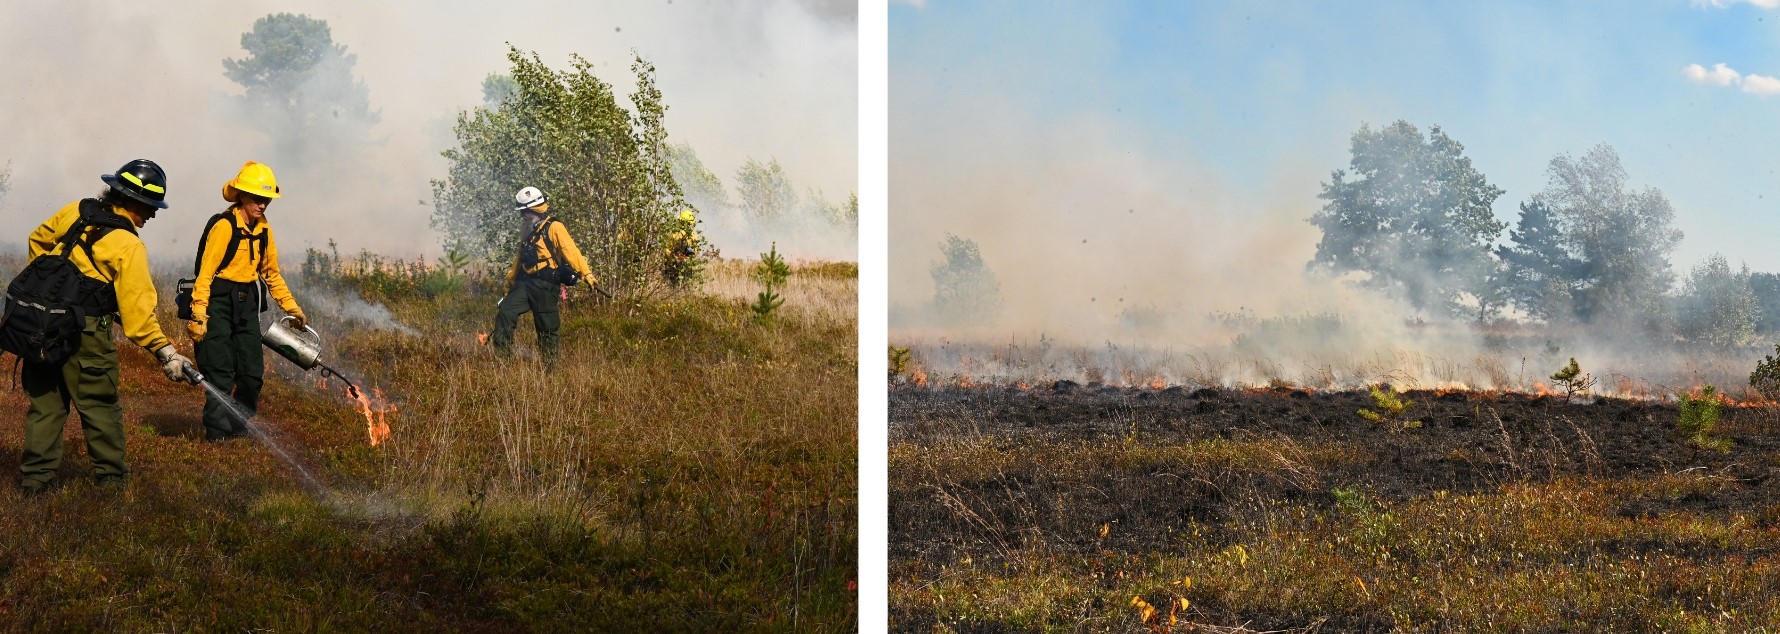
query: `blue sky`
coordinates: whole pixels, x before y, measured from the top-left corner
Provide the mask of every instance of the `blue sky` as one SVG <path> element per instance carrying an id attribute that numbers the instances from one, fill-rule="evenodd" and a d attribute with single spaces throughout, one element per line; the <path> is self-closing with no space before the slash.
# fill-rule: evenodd
<path id="1" fill-rule="evenodd" d="M 1780 270 L 1780 127 L 1780 11 L 1748 3 L 1549 1 L 1443 2 L 927 2 L 891 4 L 889 20 L 891 303 L 924 299 L 927 263 L 938 256 L 932 245 L 948 232 L 979 239 L 985 253 L 1044 267 L 1043 260 L 1019 258 L 1038 243 L 1064 245 L 1034 233 L 1011 245 L 1000 238 L 1012 217 L 1046 223 L 1095 213 L 1137 215 L 1113 188 L 1144 189 L 1143 203 L 1197 210 L 1200 226 L 1208 213 L 1242 214 L 1244 209 L 1300 224 L 1321 204 L 1314 193 L 1348 158 L 1348 139 L 1363 122 L 1379 127 L 1401 118 L 1425 130 L 1437 124 L 1466 147 L 1466 155 L 1504 193 L 1495 204 L 1497 216 L 1513 225 L 1520 204 L 1545 186 L 1547 163 L 1559 152 L 1579 156 L 1598 143 L 1617 150 L 1634 186 L 1660 188 L 1673 204 L 1686 237 L 1671 260 L 1680 275 L 1716 251 L 1759 272 Z M 1300 238 L 1268 255 L 1309 260 Z M 1073 171 L 1046 161 L 1068 157 L 1087 175 L 1065 189 Z M 1081 254 L 1116 266 L 1123 249 Z M 1017 171 L 1046 174 L 1020 187 Z M 977 182 L 1002 195 L 974 196 Z M 1108 175 L 1147 172 L 1112 184 Z M 1058 135 L 1095 137 L 1067 141 L 1046 140 Z M 1041 190 L 1028 198 L 1009 192 Z M 1281 221 L 1281 232 L 1301 231 Z"/>

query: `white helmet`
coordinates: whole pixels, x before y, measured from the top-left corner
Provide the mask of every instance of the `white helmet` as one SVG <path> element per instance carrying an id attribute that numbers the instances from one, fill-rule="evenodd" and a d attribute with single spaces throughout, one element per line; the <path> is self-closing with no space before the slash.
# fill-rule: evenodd
<path id="1" fill-rule="evenodd" d="M 537 188 L 528 186 L 519 190 L 515 196 L 515 211 L 523 211 L 543 205 L 547 203 L 547 196 Z"/>

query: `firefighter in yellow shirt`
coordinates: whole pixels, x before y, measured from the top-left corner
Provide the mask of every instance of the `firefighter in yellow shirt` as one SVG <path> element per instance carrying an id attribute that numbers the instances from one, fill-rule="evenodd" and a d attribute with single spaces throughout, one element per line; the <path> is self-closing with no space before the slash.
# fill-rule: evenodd
<path id="1" fill-rule="evenodd" d="M 677 286 L 689 282 L 700 274 L 701 263 L 694 258 L 702 242 L 702 237 L 696 229 L 698 222 L 695 210 L 688 208 L 680 212 L 673 222 L 672 228 L 667 237 L 667 255 L 663 273 L 669 283 Z"/>
<path id="2" fill-rule="evenodd" d="M 95 480 L 101 485 L 122 485 L 129 471 L 125 462 L 125 437 L 118 397 L 119 361 L 110 326 L 119 322 L 127 340 L 156 355 L 168 380 L 183 381 L 194 364 L 176 352 L 154 316 L 158 298 L 151 279 L 146 247 L 135 231 L 166 207 L 166 174 L 155 162 L 138 159 L 127 163 L 114 174 L 100 176 L 108 187 L 97 198 L 68 204 L 35 229 L 28 239 L 31 258 L 60 253 L 68 233 L 78 220 L 84 222 L 84 246 L 69 245 L 69 258 L 90 288 L 81 303 L 87 316 L 74 355 L 59 365 L 23 363 L 20 380 L 30 404 L 24 427 L 25 436 L 20 468 L 20 490 L 28 495 L 44 492 L 55 482 L 63 453 L 62 439 L 71 400 L 80 417 Z"/>
<path id="3" fill-rule="evenodd" d="M 191 300 L 191 320 L 186 328 L 195 344 L 197 363 L 205 378 L 222 393 L 230 395 L 250 413 L 256 411 L 263 381 L 264 359 L 260 343 L 260 314 L 268 309 L 267 295 L 293 318 L 291 325 L 300 330 L 306 326 L 306 317 L 287 287 L 279 266 L 277 247 L 265 213 L 272 200 L 282 196 L 271 168 L 249 160 L 235 178 L 222 186 L 222 197 L 233 205 L 210 219 L 199 242 Z M 206 440 L 216 441 L 247 436 L 246 422 L 233 417 L 214 393 L 208 393 L 203 416 Z"/>
<path id="4" fill-rule="evenodd" d="M 560 325 L 559 306 L 561 286 L 571 286 L 584 280 L 591 286 L 597 284 L 585 260 L 564 225 L 548 214 L 548 199 L 537 187 L 525 187 L 515 195 L 515 208 L 527 221 L 515 261 L 507 276 L 507 295 L 499 302 L 492 342 L 503 353 L 510 352 L 519 316 L 528 311 L 532 313 L 540 349 L 546 362 L 554 366 L 560 347 Z"/>

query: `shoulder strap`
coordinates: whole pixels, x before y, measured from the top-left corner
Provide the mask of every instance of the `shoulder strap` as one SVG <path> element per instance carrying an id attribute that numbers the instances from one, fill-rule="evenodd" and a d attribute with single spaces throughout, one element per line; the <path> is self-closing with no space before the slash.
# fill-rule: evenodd
<path id="1" fill-rule="evenodd" d="M 549 239 L 548 232 L 548 227 L 553 223 L 559 222 L 553 217 L 548 217 L 538 226 L 538 233 L 550 255 L 553 268 L 566 265 L 555 242 Z"/>
<path id="2" fill-rule="evenodd" d="M 133 234 L 137 234 L 137 229 L 133 221 L 110 211 L 110 206 L 97 199 L 90 198 L 82 200 L 79 210 L 80 216 L 87 226 L 102 227 L 113 229 L 123 229 Z"/>
<path id="3" fill-rule="evenodd" d="M 93 269 L 98 272 L 98 264 L 92 245 L 102 239 L 112 230 L 122 228 L 135 234 L 135 225 L 127 219 L 110 212 L 108 206 L 101 201 L 91 198 L 82 200 L 79 210 L 79 217 L 69 228 L 61 238 L 61 258 L 70 259 L 74 245 L 78 245 L 85 253 Z M 88 228 L 96 229 L 89 234 Z M 114 280 L 105 280 L 108 284 Z"/>
<path id="4" fill-rule="evenodd" d="M 226 220 L 230 227 L 230 238 L 223 257 L 217 268 L 217 272 L 226 267 L 232 260 L 242 238 L 241 233 L 232 214 L 228 210 L 215 215 L 209 220 L 200 236 L 199 245 L 193 268 L 194 275 L 197 275 L 202 265 L 202 259 L 208 244 L 208 236 L 216 223 Z"/>

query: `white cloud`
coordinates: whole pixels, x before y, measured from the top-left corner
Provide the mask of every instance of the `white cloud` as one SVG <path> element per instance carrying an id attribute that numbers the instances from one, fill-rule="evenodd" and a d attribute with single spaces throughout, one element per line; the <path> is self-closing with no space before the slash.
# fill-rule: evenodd
<path id="1" fill-rule="evenodd" d="M 1697 7 L 1726 8 L 1740 2 L 1746 2 L 1757 7 L 1765 9 L 1773 9 L 1780 6 L 1780 0 L 1692 0 L 1691 5 Z"/>
<path id="2" fill-rule="evenodd" d="M 1712 70 L 1707 70 L 1698 63 L 1689 65 L 1683 69 L 1688 78 L 1697 83 L 1725 86 L 1739 83 L 1742 78 L 1739 72 L 1722 63 L 1715 64 Z"/>
<path id="3" fill-rule="evenodd" d="M 919 8 L 925 8 L 928 0 L 894 0 L 895 2 L 910 5 Z M 1780 0 L 1763 0 L 1772 2 Z"/>
<path id="4" fill-rule="evenodd" d="M 1742 84 L 1743 91 L 1764 96 L 1780 94 L 1780 80 L 1775 77 L 1751 74 L 1744 77 Z"/>

